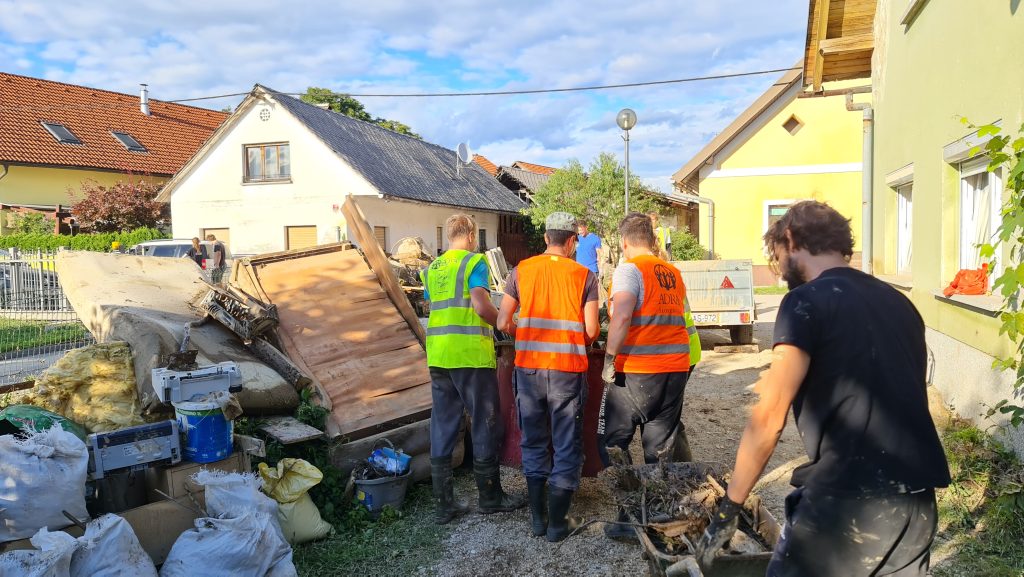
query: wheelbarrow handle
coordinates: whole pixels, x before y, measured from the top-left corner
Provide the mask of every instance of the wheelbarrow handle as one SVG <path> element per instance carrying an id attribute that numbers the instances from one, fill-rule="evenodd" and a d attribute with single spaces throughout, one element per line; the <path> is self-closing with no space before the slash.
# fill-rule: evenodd
<path id="1" fill-rule="evenodd" d="M 686 556 L 681 560 L 667 567 L 665 571 L 666 577 L 703 577 L 704 575 L 697 563 L 695 557 L 691 556 Z"/>

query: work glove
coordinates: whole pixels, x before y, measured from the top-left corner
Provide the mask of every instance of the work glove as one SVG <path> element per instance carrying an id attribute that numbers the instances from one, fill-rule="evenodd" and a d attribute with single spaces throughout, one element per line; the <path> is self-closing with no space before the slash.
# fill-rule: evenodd
<path id="1" fill-rule="evenodd" d="M 695 556 L 700 566 L 707 569 L 712 566 L 716 553 L 730 540 L 737 530 L 738 526 L 738 516 L 742 509 L 742 505 L 733 502 L 727 496 L 723 496 L 720 501 L 710 523 L 696 545 Z"/>
<path id="2" fill-rule="evenodd" d="M 616 356 L 614 355 L 606 354 L 602 374 L 602 381 L 607 385 L 615 384 L 615 375 L 616 377 L 615 364 Z"/>

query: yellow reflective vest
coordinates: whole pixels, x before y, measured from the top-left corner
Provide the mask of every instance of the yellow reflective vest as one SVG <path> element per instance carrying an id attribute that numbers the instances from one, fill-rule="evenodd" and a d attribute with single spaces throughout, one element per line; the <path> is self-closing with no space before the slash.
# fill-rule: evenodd
<path id="1" fill-rule="evenodd" d="M 428 293 L 430 312 L 426 335 L 426 347 L 428 366 L 442 368 L 496 368 L 496 360 L 492 329 L 472 308 L 469 285 L 469 277 L 474 267 L 483 259 L 483 255 L 462 250 L 449 250 L 439 257 L 419 274 Z"/>
<path id="2" fill-rule="evenodd" d="M 701 347 L 700 338 L 693 320 L 690 306 L 688 302 L 688 298 L 684 298 L 684 319 L 687 330 L 689 334 L 689 360 L 691 367 L 697 364 L 701 358 Z"/>

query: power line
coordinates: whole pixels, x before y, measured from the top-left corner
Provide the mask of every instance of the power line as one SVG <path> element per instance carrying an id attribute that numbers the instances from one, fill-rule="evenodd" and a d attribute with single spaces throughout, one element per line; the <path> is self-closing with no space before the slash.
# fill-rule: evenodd
<path id="1" fill-rule="evenodd" d="M 500 96 L 593 91 L 652 86 L 698 82 L 746 77 L 793 71 L 799 68 L 781 68 L 774 69 L 653 81 L 576 87 L 495 91 L 412 93 L 341 93 L 354 98 L 384 97 L 390 98 L 464 97 L 469 96 Z M 71 104 L 49 105 L 23 105 L 7 106 L 0 104 L 0 109 L 23 110 L 115 109 L 123 107 L 133 107 L 137 105 L 137 100 L 120 104 Z M 242 92 L 169 100 L 152 99 L 153 103 L 184 103 L 244 96 L 251 92 Z M 303 96 L 306 92 L 283 92 L 289 96 Z M 789 84 L 785 82 L 776 82 L 770 86 L 780 86 Z"/>

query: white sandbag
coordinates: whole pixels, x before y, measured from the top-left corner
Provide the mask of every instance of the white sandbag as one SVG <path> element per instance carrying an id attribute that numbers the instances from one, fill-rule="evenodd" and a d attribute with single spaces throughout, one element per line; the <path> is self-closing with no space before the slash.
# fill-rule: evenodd
<path id="1" fill-rule="evenodd" d="M 272 520 L 272 525 L 284 541 L 284 535 L 277 520 L 278 503 L 260 491 L 262 480 L 255 473 L 230 473 L 222 471 L 204 469 L 193 475 L 193 481 L 205 487 L 206 511 L 213 517 L 239 517 L 250 511 L 256 511 L 268 514 Z"/>
<path id="2" fill-rule="evenodd" d="M 42 528 L 58 530 L 71 524 L 61 511 L 66 511 L 78 519 L 89 519 L 85 503 L 85 486 L 89 451 L 82 440 L 57 425 L 47 430 L 35 433 L 24 439 L 9 435 L 0 436 L 0 525 L 0 543 L 31 537 Z"/>
<path id="3" fill-rule="evenodd" d="M 70 577 L 157 577 L 157 571 L 152 560 L 142 547 L 130 524 L 122 517 L 111 514 L 107 514 L 87 524 L 85 534 L 78 539 L 79 546 L 72 557 L 70 569 Z"/>
<path id="4" fill-rule="evenodd" d="M 72 556 L 78 545 L 77 540 L 69 534 L 60 531 L 50 532 L 43 527 L 29 540 L 38 550 L 18 550 L 0 554 L 0 577 L 69 577 L 70 567 Z"/>
<path id="5" fill-rule="evenodd" d="M 177 539 L 160 570 L 160 577 L 192 577 L 200 575 L 207 577 L 296 577 L 297 573 L 292 560 L 292 550 L 274 528 L 276 523 L 270 515 L 260 512 L 249 512 L 238 517 L 222 519 L 200 518 L 195 521 L 196 529 L 186 531 Z"/>

